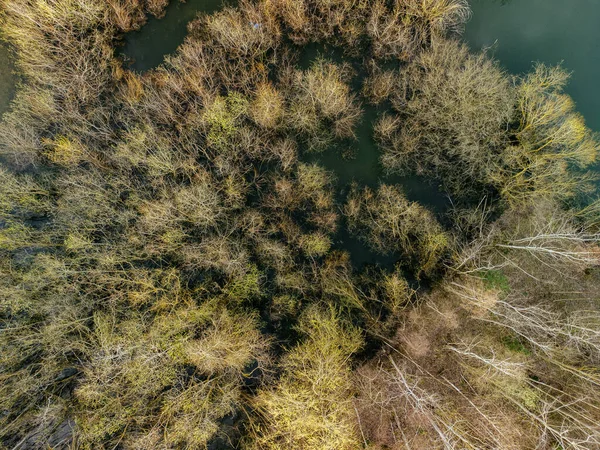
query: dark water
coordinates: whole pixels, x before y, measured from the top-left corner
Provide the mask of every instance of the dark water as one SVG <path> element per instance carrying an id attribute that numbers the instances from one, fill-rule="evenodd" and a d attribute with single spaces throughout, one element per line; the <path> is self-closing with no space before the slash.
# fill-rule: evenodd
<path id="1" fill-rule="evenodd" d="M 429 183 L 426 179 L 415 176 L 402 177 L 398 176 L 386 176 L 379 163 L 380 151 L 372 136 L 373 125 L 379 114 L 377 108 L 363 104 L 363 114 L 361 122 L 355 129 L 356 139 L 349 141 L 317 154 L 311 153 L 303 155 L 302 159 L 312 162 L 317 162 L 322 166 L 335 173 L 338 189 L 337 196 L 339 204 L 343 204 L 348 187 L 353 183 L 363 186 L 375 188 L 381 183 L 398 184 L 402 186 L 406 195 L 409 200 L 418 202 L 428 208 L 439 216 L 443 215 L 449 208 L 450 202 L 447 196 L 433 184 Z M 391 266 L 398 260 L 397 255 L 381 255 L 372 251 L 357 238 L 348 233 L 346 227 L 342 227 L 335 237 L 335 247 L 348 251 L 354 266 L 359 267 L 365 264 L 376 264 L 382 266 Z"/>
<path id="2" fill-rule="evenodd" d="M 535 60 L 553 65 L 562 62 L 564 67 L 573 72 L 567 91 L 576 101 L 578 110 L 584 115 L 589 126 L 600 132 L 600 0 L 510 0 L 503 2 L 499 0 L 470 0 L 473 16 L 466 29 L 465 38 L 473 49 L 490 47 L 493 54 L 511 73 L 518 74 L 528 71 Z"/>
<path id="3" fill-rule="evenodd" d="M 355 182 L 362 186 L 377 187 L 380 183 L 397 184 L 402 185 L 408 198 L 413 201 L 417 201 L 438 213 L 442 213 L 448 208 L 448 198 L 437 189 L 434 184 L 429 183 L 423 178 L 415 176 L 402 177 L 398 176 L 386 176 L 379 162 L 380 150 L 373 138 L 373 127 L 378 118 L 389 106 L 376 107 L 369 104 L 358 95 L 356 100 L 361 104 L 362 114 L 361 119 L 354 131 L 355 138 L 339 143 L 323 152 L 303 154 L 303 158 L 312 162 L 317 162 L 335 173 L 338 185 L 342 189 Z M 319 45 L 311 44 L 301 50 L 298 67 L 307 71 L 316 58 L 322 58 L 339 63 L 349 61 L 340 49 L 332 49 Z M 360 60 L 352 61 L 355 73 L 352 83 L 353 92 L 360 92 L 365 74 Z"/>
<path id="4" fill-rule="evenodd" d="M 165 56 L 174 52 L 183 41 L 187 33 L 187 24 L 196 17 L 199 12 L 211 13 L 221 8 L 225 2 L 221 0 L 188 0 L 184 3 L 178 0 L 171 0 L 164 17 L 160 19 L 150 16 L 147 22 L 139 31 L 131 32 L 126 35 L 121 54 L 131 63 L 130 68 L 142 72 L 155 67 L 162 63 Z"/>
<path id="5" fill-rule="evenodd" d="M 13 66 L 9 57 L 9 52 L 5 45 L 0 44 L 0 117 L 8 108 L 10 101 L 14 97 L 16 79 L 13 73 Z"/>
<path id="6" fill-rule="evenodd" d="M 301 158 L 306 161 L 318 163 L 335 174 L 338 188 L 337 199 L 339 204 L 344 204 L 349 186 L 354 183 L 376 189 L 381 183 L 401 185 L 408 199 L 418 202 L 441 217 L 450 207 L 449 198 L 435 185 L 420 177 L 414 176 L 387 176 L 379 162 L 380 150 L 373 138 L 373 127 L 377 119 L 388 106 L 374 107 L 358 97 L 363 113 L 360 121 L 354 130 L 355 138 L 336 144 L 323 152 L 302 154 Z M 392 254 L 382 255 L 371 250 L 359 239 L 349 233 L 346 227 L 342 226 L 334 238 L 335 247 L 350 252 L 353 267 L 360 267 L 366 264 L 373 264 L 389 268 L 398 261 L 398 255 Z M 298 66 L 303 70 L 307 70 L 316 58 L 322 58 L 339 63 L 343 61 L 349 62 L 340 49 L 332 49 L 321 45 L 311 44 L 301 50 Z M 352 84 L 353 92 L 360 92 L 365 74 L 361 61 L 352 61 L 355 74 Z"/>

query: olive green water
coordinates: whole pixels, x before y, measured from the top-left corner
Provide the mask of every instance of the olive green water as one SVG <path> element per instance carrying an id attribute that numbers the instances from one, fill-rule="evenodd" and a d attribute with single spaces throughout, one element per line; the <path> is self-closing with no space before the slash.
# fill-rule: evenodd
<path id="1" fill-rule="evenodd" d="M 373 125 L 386 107 L 378 108 L 363 102 L 362 107 L 363 114 L 355 130 L 355 138 L 339 143 L 324 151 L 317 153 L 304 153 L 301 158 L 308 162 L 316 162 L 335 174 L 338 188 L 337 196 L 339 203 L 343 204 L 346 192 L 352 183 L 375 188 L 381 183 L 401 184 L 406 195 L 412 201 L 416 201 L 428 208 L 440 217 L 447 211 L 450 205 L 449 198 L 433 185 L 423 178 L 415 176 L 387 176 L 379 163 L 380 152 L 373 138 Z M 391 266 L 397 262 L 397 254 L 382 255 L 372 251 L 361 241 L 349 233 L 346 227 L 342 226 L 334 238 L 335 247 L 348 251 L 354 266 L 359 267 L 365 264 L 376 264 L 382 266 Z M 347 61 L 339 49 L 331 49 L 320 45 L 310 44 L 301 51 L 298 66 L 304 70 L 308 69 L 314 60 L 321 57 L 337 62 Z M 352 85 L 354 92 L 360 92 L 365 73 L 359 61 L 353 61 L 355 75 Z"/>
<path id="2" fill-rule="evenodd" d="M 8 108 L 15 91 L 15 77 L 13 73 L 13 66 L 9 57 L 9 52 L 5 45 L 0 44 L 0 117 Z"/>

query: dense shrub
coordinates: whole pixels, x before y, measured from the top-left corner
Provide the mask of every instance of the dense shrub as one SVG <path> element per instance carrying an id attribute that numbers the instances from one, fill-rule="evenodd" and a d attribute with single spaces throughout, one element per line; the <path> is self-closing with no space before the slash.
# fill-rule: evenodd
<path id="1" fill-rule="evenodd" d="M 382 163 L 387 170 L 403 172 L 410 170 L 440 178 L 453 193 L 465 195 L 481 184 L 489 184 L 491 175 L 496 168 L 498 156 L 507 144 L 507 127 L 513 115 L 514 95 L 510 80 L 497 65 L 483 54 L 476 55 L 470 54 L 466 46 L 452 41 L 439 41 L 429 50 L 422 53 L 403 71 L 397 76 L 396 86 L 390 97 L 397 115 L 383 117 L 376 128 L 376 136 L 383 148 Z"/>
<path id="2" fill-rule="evenodd" d="M 321 310 L 313 306 L 300 318 L 299 331 L 305 335 L 303 342 L 289 351 L 281 363 L 283 374 L 274 386 L 258 392 L 253 404 L 259 412 L 261 421 L 254 425 L 253 441 L 250 448 L 275 449 L 290 447 L 301 449 L 352 449 L 358 446 L 358 438 L 351 401 L 352 389 L 348 358 L 362 346 L 360 330 L 341 322 L 338 314 L 332 309 Z"/>

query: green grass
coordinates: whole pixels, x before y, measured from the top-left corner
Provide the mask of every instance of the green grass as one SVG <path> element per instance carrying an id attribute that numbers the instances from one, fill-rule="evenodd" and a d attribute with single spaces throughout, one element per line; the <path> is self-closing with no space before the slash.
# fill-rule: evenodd
<path id="1" fill-rule="evenodd" d="M 487 270 L 479 272 L 479 275 L 483 281 L 486 288 L 492 290 L 498 290 L 502 293 L 507 294 L 510 290 L 510 286 L 508 278 L 499 270 Z"/>
<path id="2" fill-rule="evenodd" d="M 524 345 L 519 337 L 510 335 L 506 335 L 501 340 L 504 346 L 508 349 L 514 352 L 523 354 L 528 356 L 532 354 L 531 350 L 530 350 Z"/>

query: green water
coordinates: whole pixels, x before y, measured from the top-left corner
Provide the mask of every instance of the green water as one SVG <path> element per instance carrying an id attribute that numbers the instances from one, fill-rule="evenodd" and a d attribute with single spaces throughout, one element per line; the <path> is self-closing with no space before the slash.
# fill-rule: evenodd
<path id="1" fill-rule="evenodd" d="M 553 65 L 562 62 L 565 68 L 573 72 L 567 91 L 576 101 L 578 110 L 584 115 L 589 126 L 600 132 L 600 0 L 511 0 L 503 2 L 498 0 L 470 0 L 473 16 L 466 28 L 465 38 L 474 50 L 489 47 L 493 54 L 509 72 L 516 74 L 528 71 L 535 60 Z"/>
<path id="2" fill-rule="evenodd" d="M 128 33 L 125 38 L 123 47 L 120 52 L 129 64 L 130 69 L 142 72 L 157 66 L 164 61 L 164 56 L 173 53 L 184 40 L 187 33 L 187 25 L 200 12 L 210 13 L 221 8 L 224 4 L 224 0 L 188 0 L 184 3 L 178 0 L 171 0 L 166 10 L 166 15 L 160 19 L 150 16 L 146 24 L 138 31 Z"/>
<path id="3" fill-rule="evenodd" d="M 430 209 L 441 218 L 450 205 L 449 198 L 433 185 L 423 178 L 415 176 L 386 176 L 379 163 L 380 152 L 372 136 L 373 125 L 379 114 L 378 109 L 373 106 L 362 104 L 363 114 L 361 121 L 355 129 L 355 139 L 339 144 L 321 153 L 313 154 L 304 154 L 301 158 L 307 161 L 318 163 L 335 174 L 338 188 L 337 197 L 339 203 L 343 204 L 349 187 L 352 183 L 375 188 L 381 183 L 398 184 L 402 186 L 407 197 L 412 201 L 416 201 Z M 359 267 L 365 264 L 376 264 L 382 266 L 391 266 L 397 262 L 397 255 L 382 255 L 372 251 L 357 238 L 352 236 L 343 225 L 334 238 L 335 247 L 348 251 L 354 266 Z"/>
<path id="4" fill-rule="evenodd" d="M 343 192 L 353 181 L 363 186 L 375 188 L 382 182 L 397 184 L 402 184 L 409 199 L 423 204 L 439 214 L 443 213 L 448 207 L 448 198 L 433 185 L 422 178 L 415 176 L 402 177 L 398 176 L 386 176 L 379 162 L 380 151 L 373 138 L 373 126 L 380 115 L 385 111 L 388 106 L 376 107 L 369 104 L 358 96 L 357 101 L 361 103 L 362 114 L 361 119 L 354 131 L 356 137 L 336 144 L 331 148 L 321 153 L 304 153 L 303 159 L 313 162 L 317 162 L 335 173 L 338 185 Z M 333 49 L 320 45 L 311 44 L 301 50 L 298 67 L 304 70 L 308 69 L 314 60 L 321 57 L 339 63 L 343 61 L 348 62 L 340 49 Z M 355 75 L 352 81 L 353 91 L 357 93 L 361 91 L 363 80 L 366 74 L 360 60 L 352 61 Z"/>
<path id="5" fill-rule="evenodd" d="M 389 106 L 375 107 L 363 101 L 361 107 L 363 113 L 360 121 L 354 131 L 355 137 L 339 143 L 320 153 L 305 153 L 300 157 L 306 161 L 318 163 L 335 174 L 338 188 L 337 197 L 339 204 L 344 203 L 348 189 L 352 183 L 373 188 L 382 183 L 401 185 L 408 199 L 424 205 L 441 218 L 450 206 L 449 198 L 434 185 L 423 178 L 415 176 L 386 176 L 379 162 L 380 151 L 373 137 L 373 126 L 379 116 Z M 335 247 L 350 252 L 353 267 L 360 267 L 366 264 L 373 264 L 391 268 L 398 260 L 398 254 L 381 255 L 371 250 L 359 239 L 351 235 L 343 225 L 334 237 Z M 301 50 L 298 67 L 306 71 L 316 58 L 322 57 L 335 62 L 349 61 L 343 57 L 342 49 L 332 49 L 321 45 L 311 44 Z M 360 92 L 365 75 L 364 68 L 359 60 L 352 61 L 355 76 L 351 84 L 354 92 Z"/>
<path id="6" fill-rule="evenodd" d="M 5 46 L 0 44 L 0 117 L 8 109 L 10 101 L 14 95 L 16 79 L 13 73 L 13 66 L 9 57 L 9 51 Z"/>

